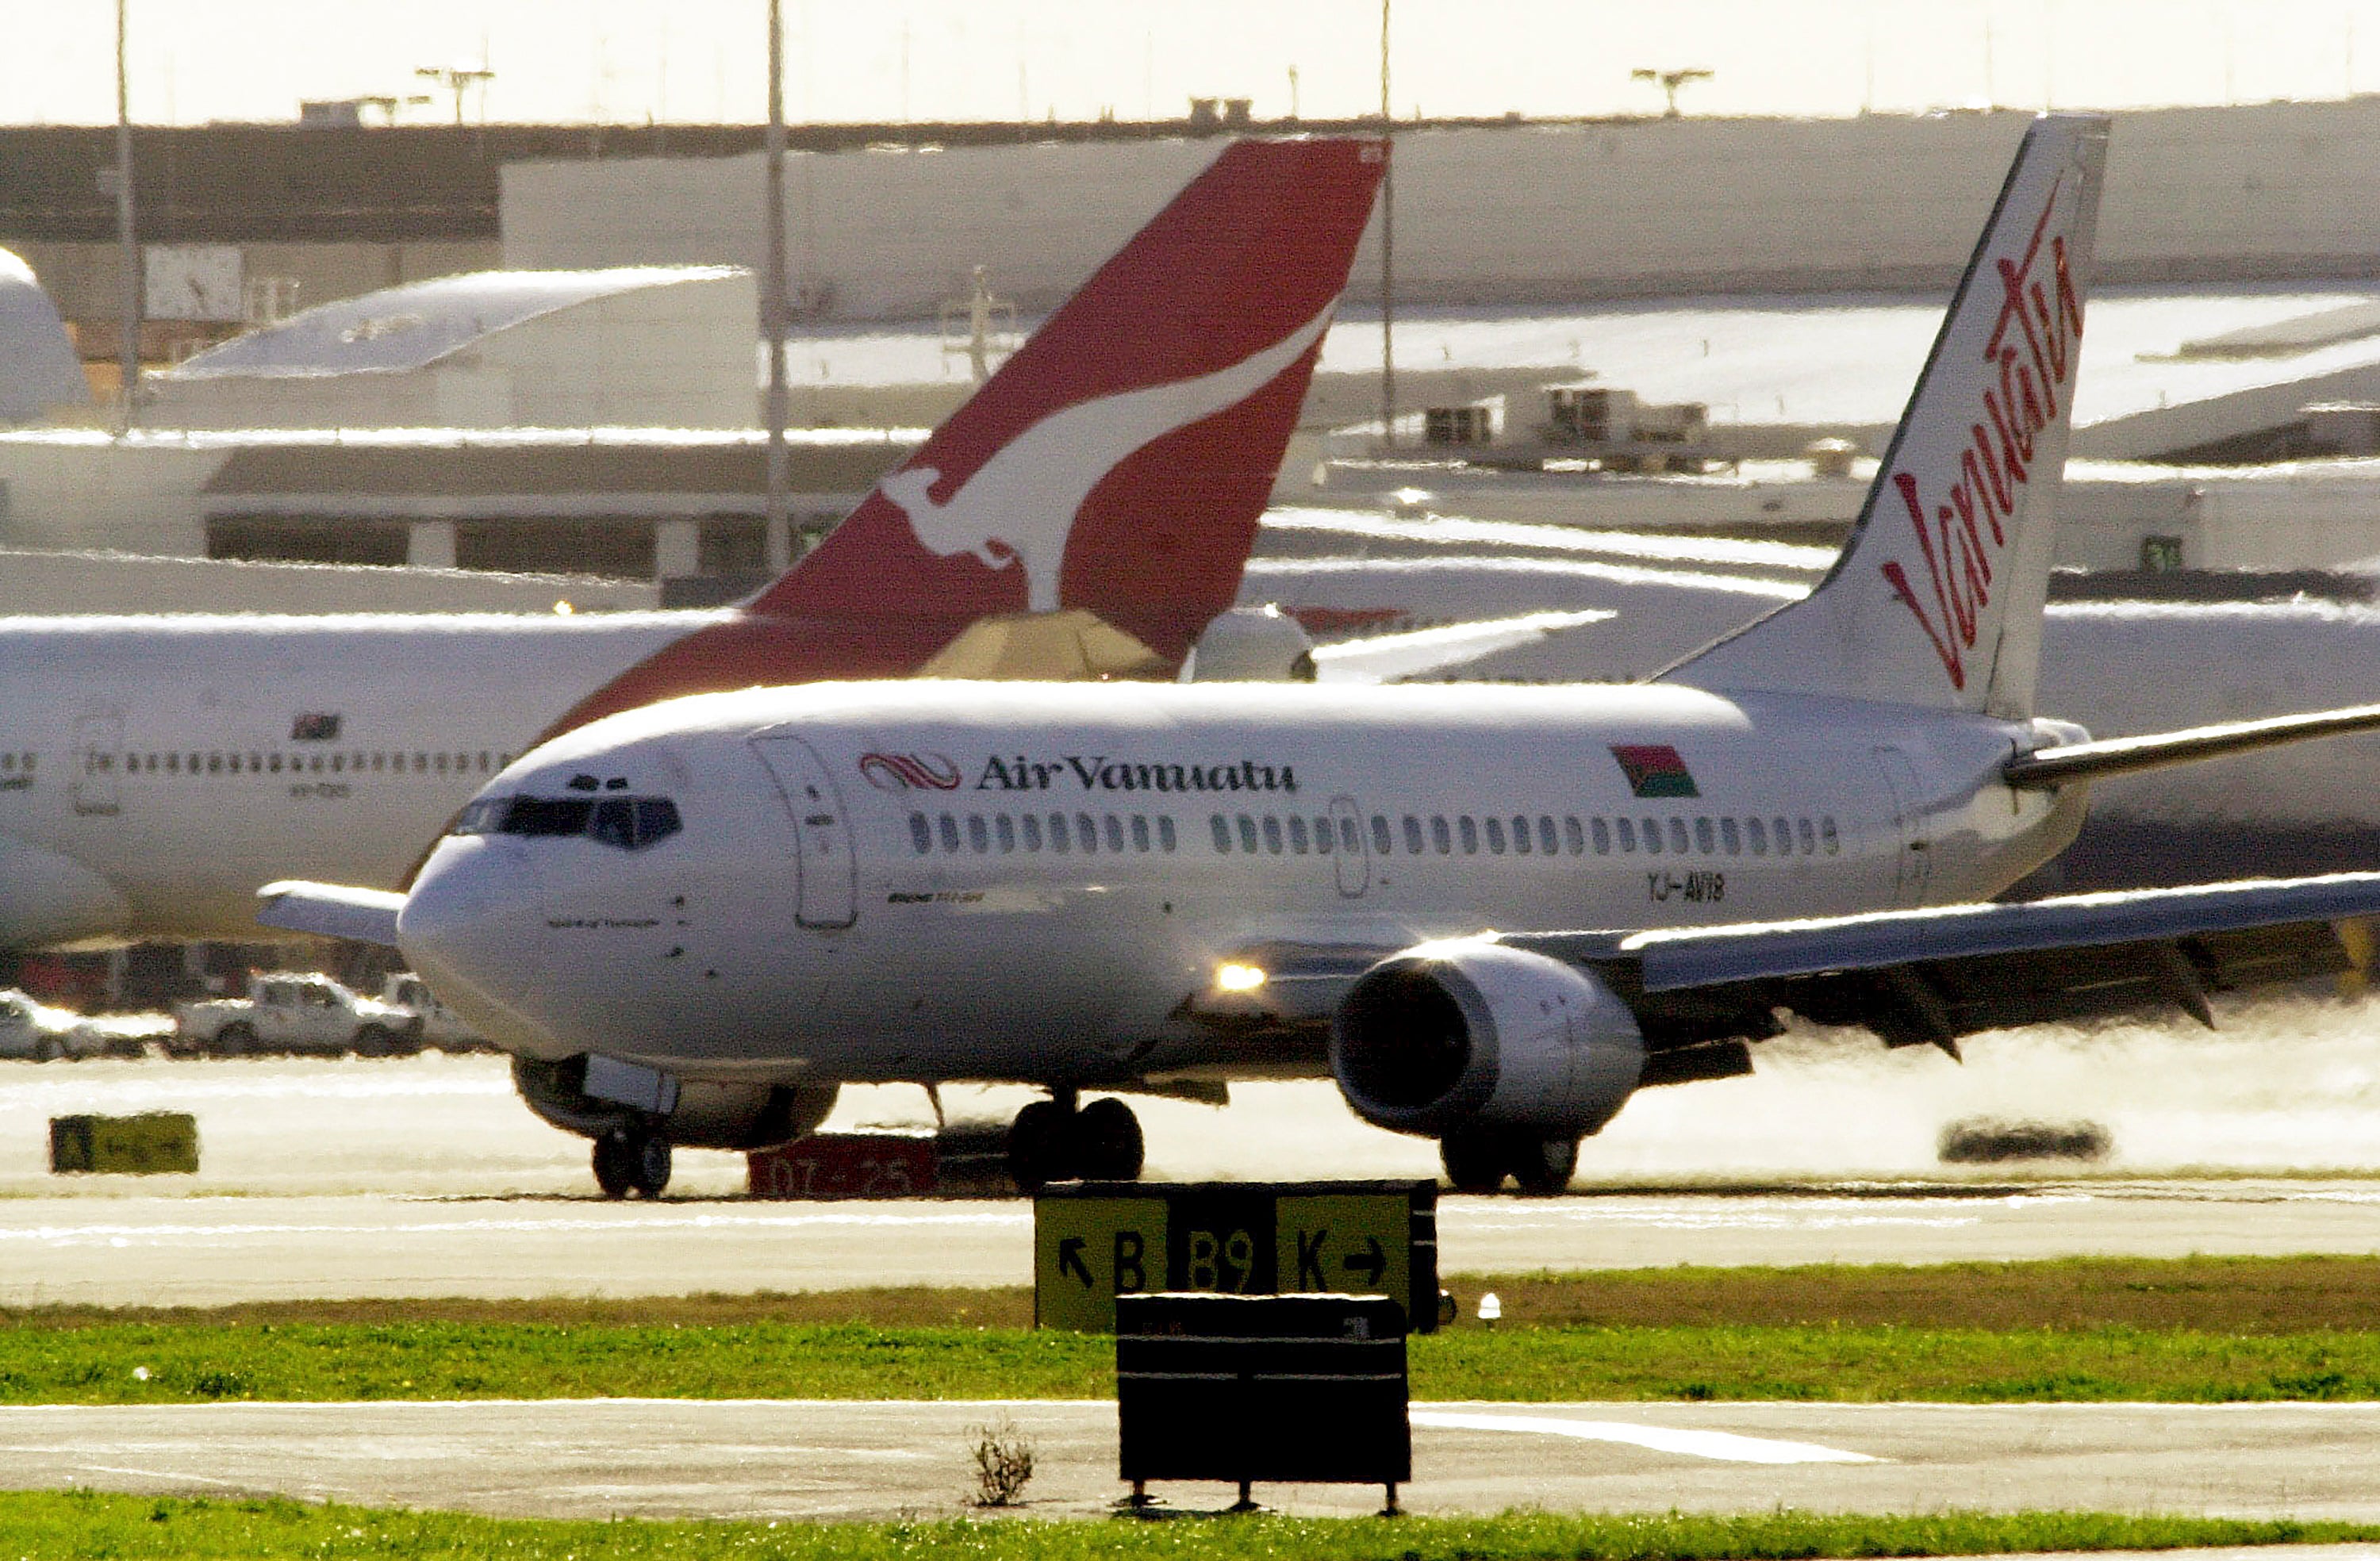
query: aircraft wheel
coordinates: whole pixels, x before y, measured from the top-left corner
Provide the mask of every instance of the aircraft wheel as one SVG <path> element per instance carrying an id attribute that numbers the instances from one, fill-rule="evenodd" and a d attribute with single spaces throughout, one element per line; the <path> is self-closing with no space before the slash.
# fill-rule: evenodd
<path id="1" fill-rule="evenodd" d="M 1135 1115 L 1126 1102 L 1111 1097 L 1100 1097 L 1083 1107 L 1074 1121 L 1074 1169 L 1085 1180 L 1128 1181 L 1138 1180 L 1145 1161 L 1145 1139 Z"/>
<path id="2" fill-rule="evenodd" d="M 1048 1181 L 1065 1179 L 1073 1174 L 1072 1158 L 1075 1116 L 1056 1102 L 1045 1100 L 1030 1103 L 1019 1111 L 1009 1131 L 1006 1156 L 1009 1172 L 1022 1192 L 1034 1192 Z"/>
<path id="3" fill-rule="evenodd" d="M 394 1055 L 397 1049 L 395 1038 L 389 1031 L 378 1024 L 368 1024 L 360 1027 L 355 1037 L 352 1049 L 358 1056 L 366 1058 L 381 1058 Z"/>
<path id="4" fill-rule="evenodd" d="M 1513 1145 L 1511 1170 L 1523 1192 L 1541 1196 L 1558 1194 L 1567 1188 L 1576 1169 L 1579 1148 L 1578 1140 L 1565 1138 L 1522 1140 Z"/>
<path id="5" fill-rule="evenodd" d="M 63 1045 L 55 1037 L 43 1037 L 35 1043 L 32 1053 L 33 1059 L 38 1062 L 49 1062 L 56 1060 L 63 1055 Z"/>
<path id="6" fill-rule="evenodd" d="M 218 1034 L 214 1048 L 220 1056 L 241 1057 L 254 1054 L 257 1049 L 257 1037 L 252 1028 L 246 1024 L 235 1023 L 225 1026 Z"/>
<path id="7" fill-rule="evenodd" d="M 1441 1162 L 1449 1181 L 1456 1192 L 1470 1193 L 1492 1193 L 1500 1190 L 1507 1171 L 1510 1157 L 1507 1145 L 1498 1135 L 1475 1129 L 1452 1133 L 1441 1140 Z"/>
<path id="8" fill-rule="evenodd" d="M 592 1151 L 593 1172 L 604 1197 L 616 1200 L 634 1195 L 650 1200 L 661 1197 L 670 1180 L 673 1168 L 671 1148 L 666 1141 L 650 1132 L 631 1129 L 614 1129 L 596 1140 Z"/>

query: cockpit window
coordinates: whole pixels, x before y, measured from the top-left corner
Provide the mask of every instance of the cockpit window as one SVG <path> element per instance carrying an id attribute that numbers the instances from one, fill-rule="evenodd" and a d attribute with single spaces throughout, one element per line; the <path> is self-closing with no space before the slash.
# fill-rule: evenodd
<path id="1" fill-rule="evenodd" d="M 680 831 L 684 826 L 674 800 L 655 797 L 555 798 L 517 795 L 478 798 L 465 808 L 453 829 L 458 835 L 498 834 L 536 837 L 590 837 L 605 844 L 630 851 L 642 849 Z"/>

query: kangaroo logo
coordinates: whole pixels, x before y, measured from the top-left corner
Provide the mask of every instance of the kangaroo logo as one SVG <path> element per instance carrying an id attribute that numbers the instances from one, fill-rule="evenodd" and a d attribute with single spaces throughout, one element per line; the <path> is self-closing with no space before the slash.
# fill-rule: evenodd
<path id="1" fill-rule="evenodd" d="M 1315 344 L 1329 324 L 1333 306 L 1327 307 L 1281 341 L 1231 366 L 1200 377 L 1105 396 L 1062 408 L 1039 419 L 986 461 L 947 502 L 935 502 L 929 491 L 941 474 L 930 466 L 906 468 L 882 478 L 879 490 L 904 514 L 920 544 L 940 557 L 969 552 L 995 570 L 1021 563 L 1027 584 L 1029 611 L 1055 611 L 1065 548 L 1080 508 L 1098 483 L 1131 454 L 1166 435 L 1244 401 L 1269 383 Z"/>

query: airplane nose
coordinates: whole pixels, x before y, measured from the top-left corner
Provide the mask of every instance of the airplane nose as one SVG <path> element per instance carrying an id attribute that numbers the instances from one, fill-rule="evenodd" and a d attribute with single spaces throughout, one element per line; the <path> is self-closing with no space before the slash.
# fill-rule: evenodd
<path id="1" fill-rule="evenodd" d="M 408 892 L 397 924 L 398 944 L 413 968 L 444 1001 L 498 1044 L 516 1042 L 536 1048 L 547 1031 L 534 1017 L 548 973 L 544 898 L 534 862 L 518 842 L 501 836 L 448 837 L 435 849 Z"/>

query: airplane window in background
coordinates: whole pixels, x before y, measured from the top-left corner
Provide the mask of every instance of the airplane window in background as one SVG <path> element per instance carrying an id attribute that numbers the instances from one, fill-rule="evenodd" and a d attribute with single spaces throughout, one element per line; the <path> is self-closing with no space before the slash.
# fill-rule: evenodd
<path id="1" fill-rule="evenodd" d="M 1392 841 L 1390 824 L 1385 816 L 1374 815 L 1371 819 L 1372 849 L 1375 853 L 1385 856 L 1391 853 Z M 1353 826 L 1351 820 L 1349 827 L 1352 831 Z M 1351 843 L 1349 850 L 1355 849 Z"/>
<path id="2" fill-rule="evenodd" d="M 1361 849 L 1361 833 L 1354 817 L 1343 817 L 1339 821 L 1341 849 L 1347 853 L 1357 853 Z"/>
<path id="3" fill-rule="evenodd" d="M 943 850 L 947 853 L 956 853 L 960 848 L 960 841 L 956 823 L 953 816 L 944 812 L 939 818 L 939 831 Z"/>
<path id="4" fill-rule="evenodd" d="M 1485 831 L 1491 853 L 1501 855 L 1505 851 L 1504 830 L 1501 819 L 1491 816 L 1485 820 Z"/>
<path id="5" fill-rule="evenodd" d="M 1251 816 L 1244 813 L 1237 816 L 1237 828 L 1242 852 L 1253 854 L 1257 849 L 1257 838 L 1256 825 Z"/>
<path id="6" fill-rule="evenodd" d="M 1160 846 L 1163 852 L 1171 853 L 1177 850 L 1177 837 L 1174 820 L 1169 816 L 1160 816 L 1157 825 Z"/>
<path id="7" fill-rule="evenodd" d="M 1737 822 L 1732 817 L 1720 819 L 1721 843 L 1726 853 L 1731 855 L 1739 854 L 1741 851 L 1741 842 Z"/>
<path id="8" fill-rule="evenodd" d="M 1037 815 L 1026 813 L 1019 821 L 1025 847 L 1028 852 L 1038 853 L 1043 849 L 1040 817 Z"/>
<path id="9" fill-rule="evenodd" d="M 1540 815 L 1538 820 L 1538 840 L 1540 854 L 1550 856 L 1558 853 L 1556 829 L 1552 817 Z M 1570 823 L 1573 842 L 1571 848 L 1574 855 L 1584 847 L 1577 841 L 1578 825 L 1574 819 Z"/>
<path id="10" fill-rule="evenodd" d="M 1277 816 L 1267 814 L 1261 821 L 1266 848 L 1269 853 L 1279 855 L 1283 852 L 1284 844 L 1281 824 Z"/>
<path id="11" fill-rule="evenodd" d="M 1003 853 L 1012 853 L 1016 848 L 1016 837 L 1013 819 L 1010 816 L 1002 814 L 994 817 L 994 824 L 1000 851 Z"/>
<path id="12" fill-rule="evenodd" d="M 1085 813 L 1076 815 L 1076 833 L 1082 852 L 1087 854 L 1095 853 L 1098 849 L 1098 830 L 1097 822 L 1093 816 Z"/>
<path id="13" fill-rule="evenodd" d="M 1451 852 L 1451 837 L 1449 824 L 1444 816 L 1432 816 L 1431 822 L 1432 841 L 1438 854 L 1446 855 Z"/>
<path id="14" fill-rule="evenodd" d="M 1471 815 L 1458 816 L 1457 827 L 1464 855 L 1476 854 L 1478 850 L 1477 824 Z"/>
<path id="15" fill-rule="evenodd" d="M 1303 816 L 1291 815 L 1287 821 L 1287 829 L 1291 849 L 1296 854 L 1306 854 L 1308 848 L 1307 827 Z"/>
<path id="16" fill-rule="evenodd" d="M 1331 854 L 1336 843 L 1335 832 L 1330 819 L 1326 816 L 1317 817 L 1312 824 L 1315 848 L 1318 853 Z"/>
<path id="17" fill-rule="evenodd" d="M 1599 817 L 1591 820 L 1596 854 L 1609 855 L 1611 846 L 1609 829 L 1605 819 Z M 1577 827 L 1576 819 L 1568 820 L 1572 833 L 1572 852 L 1575 855 L 1580 851 L 1575 839 Z"/>
<path id="18" fill-rule="evenodd" d="M 1766 828 L 1763 820 L 1755 817 L 1747 820 L 1745 826 L 1750 850 L 1755 856 L 1766 855 L 1767 849 L 1767 841 Z"/>
<path id="19" fill-rule="evenodd" d="M 1711 854 L 1716 847 L 1712 819 L 1706 816 L 1696 818 L 1695 833 L 1697 847 L 1703 854 Z"/>
<path id="20" fill-rule="evenodd" d="M 972 813 L 967 819 L 967 832 L 969 844 L 976 854 L 986 854 L 990 848 L 989 829 L 983 816 Z"/>
<path id="21" fill-rule="evenodd" d="M 1416 817 L 1408 815 L 1403 817 L 1403 829 L 1406 851 L 1412 854 L 1421 854 L 1424 849 L 1422 830 L 1420 821 Z"/>
<path id="22" fill-rule="evenodd" d="M 1798 820 L 1797 833 L 1801 853 L 1804 855 L 1815 854 L 1816 849 L 1812 820 L 1805 817 Z"/>
<path id="23" fill-rule="evenodd" d="M 1687 827 L 1682 817 L 1672 817 L 1669 820 L 1670 850 L 1675 853 L 1685 853 L 1689 850 Z"/>
<path id="24" fill-rule="evenodd" d="M 1053 813 L 1049 817 L 1048 827 L 1051 849 L 1056 853 L 1064 853 L 1071 850 L 1067 818 L 1062 813 Z"/>
<path id="25" fill-rule="evenodd" d="M 1230 828 L 1223 815 L 1210 815 L 1210 828 L 1215 850 L 1219 853 L 1229 853 L 1232 848 Z"/>
<path id="26" fill-rule="evenodd" d="M 1132 817 L 1131 825 L 1134 849 L 1137 852 L 1145 853 L 1150 850 L 1150 832 L 1147 816 L 1135 815 Z"/>
<path id="27" fill-rule="evenodd" d="M 1106 848 L 1112 853 L 1122 853 L 1124 847 L 1122 825 L 1118 816 L 1111 814 L 1105 816 Z"/>
<path id="28" fill-rule="evenodd" d="M 1621 851 L 1631 854 L 1638 848 L 1633 821 L 1623 817 L 1616 819 L 1615 825 Z"/>
<path id="29" fill-rule="evenodd" d="M 1840 844 L 1836 822 L 1831 816 L 1825 816 L 1820 818 L 1819 831 L 1824 849 L 1828 855 L 1840 853 Z"/>
<path id="30" fill-rule="evenodd" d="M 915 854 L 926 854 L 930 851 L 932 843 L 931 829 L 926 816 L 920 813 L 912 812 L 907 818 Z"/>

